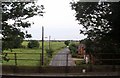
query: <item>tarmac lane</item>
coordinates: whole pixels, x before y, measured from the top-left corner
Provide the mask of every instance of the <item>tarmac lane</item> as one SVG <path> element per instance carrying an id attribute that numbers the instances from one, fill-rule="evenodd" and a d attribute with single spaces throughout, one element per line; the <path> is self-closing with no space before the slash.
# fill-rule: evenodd
<path id="1" fill-rule="evenodd" d="M 75 63 L 72 58 L 70 52 L 68 48 L 65 48 L 63 49 L 56 54 L 51 61 L 49 65 L 50 66 L 76 66 Z"/>

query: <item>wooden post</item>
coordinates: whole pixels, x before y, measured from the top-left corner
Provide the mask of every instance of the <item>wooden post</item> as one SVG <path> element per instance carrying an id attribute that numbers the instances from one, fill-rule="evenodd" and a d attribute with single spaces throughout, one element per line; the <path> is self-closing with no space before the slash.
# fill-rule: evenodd
<path id="1" fill-rule="evenodd" d="M 68 73 L 68 52 L 66 55 L 66 73 Z"/>
<path id="2" fill-rule="evenodd" d="M 16 53 L 14 53 L 15 59 L 15 66 L 17 66 L 17 57 Z"/>
<path id="3" fill-rule="evenodd" d="M 66 55 L 66 66 L 68 66 L 68 52 Z"/>
<path id="4" fill-rule="evenodd" d="M 50 49 L 50 40 L 51 36 L 49 36 L 49 51 Z"/>
<path id="5" fill-rule="evenodd" d="M 41 60 L 42 61 L 41 57 L 42 57 L 40 52 L 40 67 L 42 64 Z"/>

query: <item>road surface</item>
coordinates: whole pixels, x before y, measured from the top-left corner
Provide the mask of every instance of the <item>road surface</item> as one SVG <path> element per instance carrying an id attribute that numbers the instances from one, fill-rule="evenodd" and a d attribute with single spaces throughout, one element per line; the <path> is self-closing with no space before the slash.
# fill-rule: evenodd
<path id="1" fill-rule="evenodd" d="M 51 61 L 49 65 L 52 66 L 75 66 L 75 63 L 72 58 L 70 52 L 68 48 L 65 48 L 63 49 L 56 54 Z"/>

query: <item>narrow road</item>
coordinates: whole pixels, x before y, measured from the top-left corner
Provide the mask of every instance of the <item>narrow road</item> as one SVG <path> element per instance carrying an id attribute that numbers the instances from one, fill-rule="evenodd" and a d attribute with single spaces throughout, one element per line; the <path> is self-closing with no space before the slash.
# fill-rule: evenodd
<path id="1" fill-rule="evenodd" d="M 75 63 L 71 57 L 71 56 L 70 52 L 68 48 L 65 48 L 63 49 L 56 54 L 51 61 L 49 65 L 52 66 L 75 66 Z"/>

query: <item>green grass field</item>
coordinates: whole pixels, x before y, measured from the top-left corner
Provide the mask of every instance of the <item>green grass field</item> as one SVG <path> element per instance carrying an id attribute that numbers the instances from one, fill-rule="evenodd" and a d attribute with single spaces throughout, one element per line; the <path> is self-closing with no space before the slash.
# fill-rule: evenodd
<path id="1" fill-rule="evenodd" d="M 43 43 L 39 42 L 40 43 L 40 47 L 35 49 L 31 49 L 27 48 L 27 46 L 28 42 L 26 41 L 25 40 L 22 44 L 24 47 L 25 48 L 13 49 L 13 52 L 10 52 L 10 50 L 6 50 L 2 53 L 8 53 L 7 56 L 7 58 L 12 59 L 14 60 L 9 60 L 8 62 L 3 60 L 2 64 L 5 65 L 15 65 L 15 59 L 14 61 L 15 57 L 15 54 L 13 53 L 17 53 L 16 54 L 17 59 L 21 59 L 21 60 L 17 60 L 17 66 L 25 66 L 23 65 L 28 66 L 36 66 L 40 65 L 41 62 L 40 61 L 41 56 L 40 56 L 42 49 L 42 44 Z M 54 54 L 52 55 L 54 55 L 60 50 L 65 47 L 65 46 L 64 42 L 52 42 L 50 43 L 52 50 L 53 48 Z M 51 59 L 52 58 L 49 58 L 47 57 L 45 49 L 48 48 L 48 42 L 44 42 L 44 64 L 47 65 L 48 65 Z M 23 59 L 34 59 L 32 60 L 22 60 Z"/>

